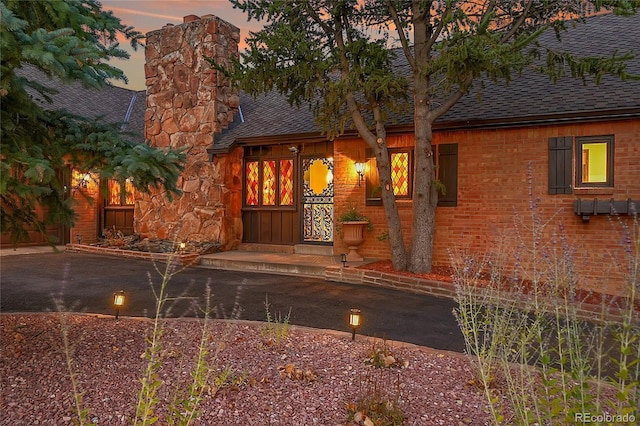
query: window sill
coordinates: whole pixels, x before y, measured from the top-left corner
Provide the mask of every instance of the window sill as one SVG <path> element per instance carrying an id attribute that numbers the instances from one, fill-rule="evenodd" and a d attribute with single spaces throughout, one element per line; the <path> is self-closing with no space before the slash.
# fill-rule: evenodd
<path id="1" fill-rule="evenodd" d="M 366 199 L 365 205 L 368 206 L 383 206 L 382 200 L 380 199 Z M 413 201 L 412 199 L 408 198 L 399 198 L 401 199 L 396 198 L 396 203 L 400 206 L 404 205 L 408 206 L 412 205 Z"/>
<path id="2" fill-rule="evenodd" d="M 614 189 L 609 187 L 605 188 L 574 188 L 573 191 L 574 195 L 613 195 L 614 193 Z"/>

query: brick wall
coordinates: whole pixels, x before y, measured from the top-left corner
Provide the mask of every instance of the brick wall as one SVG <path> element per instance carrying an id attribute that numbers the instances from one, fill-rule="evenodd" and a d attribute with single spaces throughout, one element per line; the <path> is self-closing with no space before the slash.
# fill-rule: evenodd
<path id="1" fill-rule="evenodd" d="M 438 207 L 437 212 L 437 226 L 434 247 L 434 264 L 445 265 L 449 263 L 448 250 L 465 250 L 477 254 L 501 247 L 506 255 L 506 262 L 516 262 L 516 241 L 522 241 L 527 248 L 533 246 L 531 232 L 523 232 L 521 238 L 515 237 L 514 222 L 522 218 L 526 224 L 531 214 L 530 203 L 539 197 L 536 210 L 545 221 L 550 220 L 546 228 L 548 236 L 558 232 L 560 223 L 564 228 L 568 242 L 576 248 L 572 262 L 584 278 L 581 287 L 611 294 L 619 293 L 624 285 L 620 270 L 626 254 L 620 243 L 623 237 L 621 229 L 623 223 L 630 224 L 629 216 L 620 216 L 620 221 L 607 215 L 592 217 L 588 224 L 573 212 L 572 202 L 578 197 L 622 200 L 631 199 L 640 200 L 640 120 L 601 123 L 489 130 L 434 132 L 434 144 L 458 143 L 458 207 Z M 562 136 L 588 136 L 609 134 L 615 135 L 615 187 L 611 190 L 590 190 L 571 195 L 548 195 L 548 138 Z M 372 219 L 374 227 L 359 251 L 365 257 L 389 258 L 388 243 L 377 239 L 387 230 L 382 206 L 365 206 L 365 187 L 358 185 L 354 162 L 364 158 L 365 143 L 357 140 L 342 139 L 335 142 L 336 194 L 335 201 L 336 217 L 350 205 L 354 205 Z M 411 201 L 398 201 L 406 242 L 410 241 Z M 405 146 L 411 142 L 411 136 L 389 136 L 389 146 Z M 338 237 L 334 247 L 334 253 L 344 252 L 344 247 Z M 530 186 L 534 196 L 529 196 Z"/>
<path id="2" fill-rule="evenodd" d="M 76 218 L 74 226 L 70 230 L 70 243 L 78 243 L 78 236 L 81 236 L 82 243 L 92 243 L 97 242 L 99 234 L 98 226 L 99 220 L 99 210 L 101 199 L 99 192 L 99 184 L 92 179 L 88 184 L 86 188 L 72 190 L 73 204 L 73 208 L 76 214 Z"/>

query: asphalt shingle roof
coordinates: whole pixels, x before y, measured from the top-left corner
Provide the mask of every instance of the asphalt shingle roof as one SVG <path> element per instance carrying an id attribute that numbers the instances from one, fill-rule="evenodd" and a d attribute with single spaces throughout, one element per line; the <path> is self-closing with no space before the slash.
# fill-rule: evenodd
<path id="1" fill-rule="evenodd" d="M 640 116 L 640 80 L 624 80 L 606 75 L 598 86 L 592 81 L 586 85 L 579 79 L 563 77 L 555 84 L 545 75 L 528 69 L 521 75 L 514 77 L 510 85 L 498 84 L 492 82 L 476 83 L 469 94 L 461 99 L 454 107 L 436 121 L 436 127 L 461 127 L 492 123 L 506 122 L 524 124 L 547 119 L 577 119 L 592 115 L 609 115 L 631 111 L 636 116 Z M 303 133 L 320 134 L 312 114 L 307 107 L 296 108 L 289 105 L 283 96 L 273 92 L 254 99 L 241 93 L 241 105 L 244 122 L 240 122 L 238 115 L 230 127 L 215 137 L 214 150 L 226 149 L 238 141 L 267 136 L 289 137 Z M 577 55 L 601 56 L 632 51 L 637 55 L 628 65 L 628 71 L 640 76 L 640 13 L 628 18 L 608 14 L 587 18 L 587 24 L 579 24 L 562 35 L 562 48 Z M 541 35 L 540 42 L 547 47 L 559 47 L 553 30 Z M 409 110 L 406 115 L 397 117 L 397 124 L 411 124 L 413 112 Z"/>
<path id="2" fill-rule="evenodd" d="M 255 99 L 246 93 L 240 93 L 240 103 L 242 110 L 242 115 L 245 119 L 244 123 L 238 123 L 239 113 L 234 118 L 234 126 L 230 126 L 229 131 L 233 128 L 235 137 L 250 136 L 264 134 L 276 135 L 305 133 L 318 131 L 314 121 L 313 113 L 305 106 L 298 108 L 290 106 L 285 97 L 275 92 L 270 92 Z"/>
<path id="3" fill-rule="evenodd" d="M 586 85 L 579 79 L 563 76 L 555 85 L 547 76 L 528 69 L 509 85 L 485 83 L 485 90 L 473 90 L 471 95 L 465 98 L 440 119 L 441 124 L 450 121 L 460 121 L 512 119 L 518 118 L 523 120 L 543 115 L 557 115 L 573 113 L 593 113 L 601 111 L 640 107 L 640 81 L 624 80 L 611 76 L 605 76 L 597 86 L 592 79 Z M 579 25 L 562 36 L 562 49 L 573 52 L 578 55 L 605 56 L 617 51 L 621 53 L 635 50 L 636 54 L 640 54 L 640 15 L 629 17 L 622 17 L 609 14 L 591 17 L 586 25 Z M 547 47 L 561 47 L 551 30 L 541 36 L 540 42 Z M 630 72 L 640 74 L 640 56 L 627 64 Z M 482 101 L 477 101 L 477 95 L 482 97 Z"/>
<path id="4" fill-rule="evenodd" d="M 31 95 L 45 108 L 51 110 L 61 109 L 80 116 L 90 118 L 101 118 L 104 122 L 111 123 L 125 124 L 124 130 L 132 133 L 135 142 L 144 142 L 144 120 L 146 105 L 145 91 L 135 91 L 114 86 L 106 86 L 99 90 L 85 87 L 82 83 L 75 81 L 67 84 L 56 78 L 51 78 L 33 66 L 25 66 L 18 71 L 19 75 L 38 82 L 59 92 L 51 96 L 53 102 L 49 103 L 40 98 L 36 92 Z"/>

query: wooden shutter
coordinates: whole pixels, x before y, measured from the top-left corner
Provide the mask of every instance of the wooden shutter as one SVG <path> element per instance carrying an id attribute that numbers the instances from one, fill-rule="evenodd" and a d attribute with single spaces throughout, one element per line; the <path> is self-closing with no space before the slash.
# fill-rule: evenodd
<path id="1" fill-rule="evenodd" d="M 440 144 L 438 147 L 438 178 L 446 188 L 446 194 L 439 193 L 438 206 L 442 206 L 453 207 L 457 206 L 457 189 L 458 167 L 458 144 Z"/>
<path id="2" fill-rule="evenodd" d="M 549 180 L 548 182 L 549 194 L 572 194 L 572 157 L 573 137 L 558 137 L 549 139 Z"/>

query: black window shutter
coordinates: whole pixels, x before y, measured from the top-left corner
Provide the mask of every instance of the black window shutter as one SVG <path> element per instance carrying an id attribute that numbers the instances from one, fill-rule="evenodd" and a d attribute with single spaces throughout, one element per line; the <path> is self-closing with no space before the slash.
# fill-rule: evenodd
<path id="1" fill-rule="evenodd" d="M 453 144 L 442 144 L 438 145 L 438 178 L 443 185 L 445 186 L 446 192 L 445 194 L 439 193 L 438 202 L 438 206 L 449 207 L 453 207 L 457 206 L 458 153 L 458 143 Z"/>
<path id="2" fill-rule="evenodd" d="M 572 194 L 572 157 L 573 137 L 558 137 L 549 139 L 549 180 L 548 182 L 549 194 Z"/>

